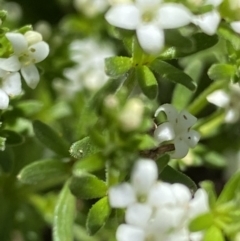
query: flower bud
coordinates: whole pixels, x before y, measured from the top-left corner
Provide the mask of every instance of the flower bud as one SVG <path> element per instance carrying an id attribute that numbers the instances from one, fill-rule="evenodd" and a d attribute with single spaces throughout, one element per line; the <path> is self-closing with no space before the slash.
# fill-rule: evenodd
<path id="1" fill-rule="evenodd" d="M 144 110 L 144 106 L 141 100 L 134 98 L 128 101 L 121 112 L 119 116 L 119 121 L 121 126 L 123 130 L 127 132 L 136 130 L 140 125 L 142 121 L 143 117 Z"/>
<path id="2" fill-rule="evenodd" d="M 28 45 L 32 45 L 41 41 L 42 41 L 42 35 L 39 33 L 35 31 L 27 31 L 24 35 L 28 43 Z"/>
<path id="3" fill-rule="evenodd" d="M 104 100 L 104 104 L 106 108 L 111 109 L 116 109 L 119 105 L 118 98 L 117 100 L 116 96 L 112 95 L 108 95 Z"/>

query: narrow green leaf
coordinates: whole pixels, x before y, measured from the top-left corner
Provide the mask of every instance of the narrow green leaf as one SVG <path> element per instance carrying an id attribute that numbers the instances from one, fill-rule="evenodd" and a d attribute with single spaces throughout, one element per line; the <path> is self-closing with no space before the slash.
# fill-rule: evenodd
<path id="1" fill-rule="evenodd" d="M 5 144 L 11 146 L 19 145 L 23 143 L 24 141 L 24 140 L 23 136 L 22 136 L 16 132 L 9 130 L 4 130 L 0 132 L 0 136 L 6 138 L 6 140 Z"/>
<path id="2" fill-rule="evenodd" d="M 92 144 L 89 137 L 86 137 L 72 144 L 69 151 L 71 155 L 72 156 L 77 159 L 86 157 L 91 154 L 96 152 L 97 151 L 96 147 Z"/>
<path id="3" fill-rule="evenodd" d="M 193 91 L 196 89 L 196 84 L 192 79 L 191 77 L 186 74 L 181 70 L 177 68 L 166 62 L 159 59 L 156 59 L 151 63 L 150 68 L 160 76 L 164 79 L 172 81 L 176 83 L 178 83 Z"/>
<path id="4" fill-rule="evenodd" d="M 116 78 L 124 74 L 129 71 L 132 67 L 132 59 L 128 57 L 116 56 L 118 57 L 110 57 L 105 59 L 105 71 L 107 75 L 113 78 Z"/>
<path id="5" fill-rule="evenodd" d="M 236 66 L 228 64 L 213 64 L 208 71 L 208 75 L 210 79 L 215 80 L 232 80 L 232 79 L 236 72 Z"/>
<path id="6" fill-rule="evenodd" d="M 164 155 L 160 157 L 156 160 L 156 163 L 158 167 L 159 173 L 161 173 L 168 164 L 170 160 L 170 156 L 167 154 Z"/>
<path id="7" fill-rule="evenodd" d="M 75 176 L 82 175 L 80 174 L 84 171 L 87 172 L 91 172 L 98 171 L 104 169 L 105 163 L 105 159 L 100 153 L 96 153 L 96 154 L 91 155 L 84 158 L 76 162 L 73 168 L 73 173 Z"/>
<path id="8" fill-rule="evenodd" d="M 191 98 L 193 94 L 193 92 L 189 90 L 189 89 L 182 85 L 179 85 L 177 84 L 174 89 L 173 93 L 172 102 L 171 102 L 173 106 L 178 109 L 183 109 L 187 106 L 190 101 Z"/>
<path id="9" fill-rule="evenodd" d="M 12 171 L 12 170 L 14 166 L 14 155 L 12 150 L 7 148 L 5 151 L 0 151 L 0 163 L 1 171 L 7 172 L 7 173 Z"/>
<path id="10" fill-rule="evenodd" d="M 239 192 L 240 186 L 240 171 L 238 171 L 231 177 L 225 185 L 217 201 L 217 205 L 225 203 L 231 200 L 235 197 L 236 193 Z"/>
<path id="11" fill-rule="evenodd" d="M 193 232 L 200 231 L 208 228 L 211 227 L 212 224 L 213 226 L 214 218 L 212 214 L 213 213 L 205 213 L 203 214 L 202 214 L 198 216 L 191 221 L 189 225 L 189 230 Z"/>
<path id="12" fill-rule="evenodd" d="M 215 204 L 216 204 L 217 196 L 215 189 L 214 183 L 210 181 L 204 181 L 200 183 L 200 186 L 207 192 L 208 196 L 208 202 L 211 209 L 214 208 Z"/>
<path id="13" fill-rule="evenodd" d="M 90 210 L 87 217 L 86 227 L 89 234 L 89 235 L 93 235 L 102 228 L 105 224 L 110 214 L 111 210 L 108 203 L 108 199 L 106 196 L 95 203 Z"/>
<path id="14" fill-rule="evenodd" d="M 150 69 L 147 66 L 143 65 L 145 66 L 140 66 L 136 68 L 136 72 L 138 81 L 141 88 L 143 92 L 149 99 L 153 99 L 157 96 L 158 90 L 158 84 L 156 79 L 154 75 Z"/>
<path id="15" fill-rule="evenodd" d="M 74 195 L 79 198 L 85 199 L 89 199 L 98 198 L 105 196 L 107 192 L 107 186 L 105 182 L 99 179 L 94 175 L 84 172 L 78 172 L 78 176 L 73 176 L 70 183 L 70 189 L 73 194 Z"/>
<path id="16" fill-rule="evenodd" d="M 18 175 L 18 177 L 19 181 L 23 183 L 32 185 L 50 182 L 53 183 L 57 183 L 65 179 L 68 175 L 69 170 L 67 169 L 69 168 L 67 163 L 64 163 L 58 160 L 50 159 L 45 159 L 47 160 L 43 160 L 37 161 L 26 166 L 22 169 Z"/>
<path id="17" fill-rule="evenodd" d="M 53 230 L 53 240 L 56 241 L 71 241 L 74 239 L 73 236 L 73 226 L 75 215 L 75 202 L 76 202 L 74 197 L 71 193 L 68 186 L 68 181 L 64 186 L 61 192 L 59 197 L 54 211 Z"/>
<path id="18" fill-rule="evenodd" d="M 222 232 L 219 228 L 215 226 L 212 226 L 206 231 L 203 241 L 225 241 L 225 239 Z"/>
<path id="19" fill-rule="evenodd" d="M 185 185 L 190 189 L 194 191 L 198 190 L 197 189 L 197 187 L 193 180 L 186 175 L 180 172 L 168 165 L 167 165 L 160 174 L 160 179 L 167 182 L 172 183 L 181 183 Z"/>
<path id="20" fill-rule="evenodd" d="M 53 151 L 61 156 L 67 157 L 69 154 L 68 149 L 69 151 L 69 146 L 64 139 L 49 126 L 40 121 L 37 120 L 33 122 L 33 126 L 36 136 L 42 143 L 44 145 Z"/>

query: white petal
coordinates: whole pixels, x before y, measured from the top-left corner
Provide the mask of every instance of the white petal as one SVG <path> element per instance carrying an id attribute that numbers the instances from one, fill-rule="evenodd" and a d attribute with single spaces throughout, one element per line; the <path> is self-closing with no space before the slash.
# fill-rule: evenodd
<path id="1" fill-rule="evenodd" d="M 156 117 L 161 111 L 165 112 L 165 113 L 167 116 L 168 121 L 174 125 L 175 125 L 178 115 L 178 113 L 174 106 L 170 104 L 164 104 L 160 106 L 156 111 L 154 116 Z"/>
<path id="2" fill-rule="evenodd" d="M 192 20 L 193 23 L 201 28 L 203 32 L 209 35 L 211 35 L 215 34 L 221 19 L 221 18 L 218 12 L 216 11 L 212 11 L 195 17 Z"/>
<path id="3" fill-rule="evenodd" d="M 147 202 L 154 207 L 160 208 L 166 205 L 170 205 L 172 206 L 176 204 L 176 200 L 174 195 L 171 189 L 171 184 L 168 183 L 158 182 L 151 188 L 149 193 Z"/>
<path id="4" fill-rule="evenodd" d="M 188 112 L 189 111 L 184 110 L 180 112 L 177 119 L 176 128 L 176 132 L 178 133 L 187 132 L 191 126 L 192 127 L 197 121 L 197 118 Z"/>
<path id="5" fill-rule="evenodd" d="M 199 141 L 201 136 L 200 137 L 200 133 L 194 130 L 190 130 L 190 131 L 185 133 L 182 135 L 181 136 L 187 145 L 192 148 L 196 146 Z"/>
<path id="6" fill-rule="evenodd" d="M 240 114 L 238 109 L 235 109 L 231 108 L 233 109 L 228 109 L 226 112 L 225 121 L 228 123 L 235 123 L 239 118 Z"/>
<path id="7" fill-rule="evenodd" d="M 137 29 L 137 37 L 140 45 L 143 49 L 143 50 L 147 52 L 147 53 L 156 54 L 163 48 L 164 44 L 164 33 L 162 29 L 159 29 L 159 27 L 155 25 L 147 24 L 149 25 L 140 25 Z"/>
<path id="8" fill-rule="evenodd" d="M 159 10 L 158 15 L 158 22 L 163 29 L 169 29 L 181 27 L 186 25 L 190 23 L 191 21 L 192 15 L 190 11 L 187 8 L 180 4 L 170 3 L 165 3 L 167 4 L 162 4 Z"/>
<path id="9" fill-rule="evenodd" d="M 192 241 L 197 241 L 195 240 L 189 239 L 189 233 L 187 229 L 185 228 L 180 229 L 182 230 L 178 230 L 174 232 L 171 232 L 168 236 L 166 240 L 163 241 L 187 241 L 191 240 Z M 201 240 L 200 240 L 198 241 L 203 241 Z"/>
<path id="10" fill-rule="evenodd" d="M 240 21 L 233 21 L 235 22 L 231 22 L 230 25 L 233 30 L 237 33 L 240 34 Z"/>
<path id="11" fill-rule="evenodd" d="M 125 217 L 126 223 L 142 228 L 146 228 L 149 221 L 152 213 L 152 209 L 150 205 L 140 203 L 137 203 L 133 204 L 127 208 Z"/>
<path id="12" fill-rule="evenodd" d="M 159 144 L 165 141 L 169 141 L 174 139 L 175 138 L 175 134 L 173 125 L 171 123 L 167 122 L 164 123 L 158 126 L 154 132 L 154 138 Z"/>
<path id="13" fill-rule="evenodd" d="M 0 58 L 0 68 L 4 70 L 14 72 L 20 70 L 21 65 L 19 61 L 17 56 L 14 55 L 10 57 L 5 59 L 4 58 Z"/>
<path id="14" fill-rule="evenodd" d="M 106 19 L 111 25 L 122 28 L 132 30 L 136 29 L 136 28 L 140 21 L 140 13 L 138 9 L 136 8 L 135 4 L 129 4 L 131 3 L 127 4 L 121 4 L 114 6 L 106 13 L 105 17 Z"/>
<path id="15" fill-rule="evenodd" d="M 136 199 L 134 191 L 132 187 L 129 183 L 122 183 L 122 184 L 115 186 L 111 187 L 109 190 L 109 203 L 111 207 L 116 208 L 124 208 L 137 201 L 136 200 Z"/>
<path id="16" fill-rule="evenodd" d="M 118 227 L 116 234 L 116 237 L 117 241 L 144 241 L 145 239 L 145 234 L 143 230 L 139 228 L 130 225 L 122 224 Z"/>
<path id="17" fill-rule="evenodd" d="M 179 138 L 175 139 L 174 143 L 175 149 L 176 150 L 172 152 L 171 157 L 175 159 L 180 159 L 186 156 L 188 152 L 189 148 L 187 144 L 182 140 L 178 137 Z"/>
<path id="18" fill-rule="evenodd" d="M 30 88 L 34 89 L 37 85 L 40 79 L 39 73 L 35 65 L 29 65 L 21 68 L 21 73 L 27 84 Z"/>
<path id="19" fill-rule="evenodd" d="M 172 191 L 177 201 L 177 204 L 182 206 L 186 206 L 191 199 L 191 195 L 192 196 L 190 191 L 185 185 L 177 183 L 173 184 L 172 185 Z"/>
<path id="20" fill-rule="evenodd" d="M 151 187 L 156 181 L 158 177 L 158 169 L 156 164 L 153 160 L 149 159 L 143 159 L 140 159 L 135 163 L 132 174 L 131 175 L 131 181 L 134 187 L 135 192 L 139 195 L 146 195 Z"/>
<path id="21" fill-rule="evenodd" d="M 22 90 L 21 87 L 21 78 L 19 73 L 17 72 L 13 73 L 8 74 L 6 78 L 2 80 L 2 88 L 9 96 L 13 96 L 18 95 L 20 94 Z"/>
<path id="22" fill-rule="evenodd" d="M 184 209 L 176 207 L 165 207 L 158 209 L 156 214 L 155 219 L 152 225 L 153 225 L 153 230 L 154 228 L 157 232 L 164 233 L 170 233 L 174 227 L 175 228 L 179 227 L 183 224 L 182 223 L 186 216 L 186 212 Z"/>
<path id="23" fill-rule="evenodd" d="M 209 102 L 219 107 L 225 107 L 229 105 L 230 101 L 230 97 L 225 91 L 221 90 L 217 90 L 215 91 L 209 95 L 207 97 L 208 102 Z"/>
<path id="24" fill-rule="evenodd" d="M 192 219 L 199 215 L 200 214 L 202 214 L 208 211 L 209 211 L 208 198 L 208 196 L 205 190 L 203 189 L 198 189 L 194 196 L 194 198 L 190 201 L 189 206 L 189 217 Z"/>
<path id="25" fill-rule="evenodd" d="M 9 98 L 7 94 L 1 89 L 0 90 L 0 109 L 7 109 L 9 104 Z"/>
<path id="26" fill-rule="evenodd" d="M 199 231 L 199 232 L 190 233 L 190 235 L 189 236 L 191 241 L 202 241 L 204 236 L 204 232 Z"/>
<path id="27" fill-rule="evenodd" d="M 18 33 L 7 33 L 6 36 L 11 43 L 13 47 L 15 55 L 19 55 L 27 50 L 28 45 L 26 40 L 25 38 L 22 34 Z"/>
<path id="28" fill-rule="evenodd" d="M 43 60 L 48 56 L 49 52 L 49 46 L 46 42 L 42 41 L 40 42 L 39 42 L 30 46 L 29 49 L 29 54 L 32 58 L 35 64 L 36 63 L 41 62 Z"/>

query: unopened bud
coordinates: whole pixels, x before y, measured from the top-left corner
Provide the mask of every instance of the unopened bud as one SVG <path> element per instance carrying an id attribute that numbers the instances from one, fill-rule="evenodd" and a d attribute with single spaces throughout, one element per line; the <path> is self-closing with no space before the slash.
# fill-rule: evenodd
<path id="1" fill-rule="evenodd" d="M 27 31 L 24 35 L 28 43 L 28 45 L 32 45 L 41 41 L 42 41 L 42 35 L 39 33 L 35 31 Z"/>
<path id="2" fill-rule="evenodd" d="M 113 95 L 109 95 L 104 99 L 104 103 L 105 107 L 107 107 L 109 109 L 114 109 L 118 107 L 119 103 L 117 98 L 115 98 L 117 97 Z"/>
<path id="3" fill-rule="evenodd" d="M 134 98 L 132 99 L 131 99 L 127 102 L 119 116 L 119 120 L 122 128 L 124 131 L 132 131 L 137 129 L 141 124 L 143 117 L 144 110 L 144 106 L 141 100 Z"/>

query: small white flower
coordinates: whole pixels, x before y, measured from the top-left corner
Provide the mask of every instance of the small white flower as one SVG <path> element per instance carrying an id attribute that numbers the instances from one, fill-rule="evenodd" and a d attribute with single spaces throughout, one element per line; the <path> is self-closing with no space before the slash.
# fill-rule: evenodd
<path id="1" fill-rule="evenodd" d="M 202 14 L 195 16 L 192 18 L 192 22 L 196 25 L 200 27 L 203 32 L 209 35 L 211 35 L 215 34 L 221 19 L 221 17 L 218 11 L 217 12 L 217 7 L 221 4 L 223 0 L 207 0 L 204 5 L 211 5 L 215 8 L 212 11 Z"/>
<path id="2" fill-rule="evenodd" d="M 233 30 L 237 33 L 240 34 L 240 21 L 233 21 L 235 22 L 231 22 L 230 25 Z"/>
<path id="3" fill-rule="evenodd" d="M 108 79 L 108 77 L 105 73 L 104 68 L 105 67 L 104 60 L 106 58 L 114 55 L 114 50 L 110 44 L 103 44 L 99 42 L 94 39 L 88 38 L 90 39 L 79 40 L 73 41 L 70 46 L 70 57 L 72 61 L 76 62 L 75 66 L 70 68 L 66 68 L 63 73 L 65 77 L 69 80 L 69 83 L 62 83 L 58 81 L 58 83 L 55 82 L 55 87 L 64 92 L 64 96 L 68 95 L 70 98 L 73 97 L 76 92 L 85 88 L 89 90 L 96 91 L 104 85 Z"/>
<path id="4" fill-rule="evenodd" d="M 20 69 L 21 73 L 27 84 L 31 88 L 35 88 L 38 83 L 40 79 L 39 73 L 34 63 L 40 62 L 46 58 L 49 53 L 49 47 L 46 42 L 42 41 L 42 36 L 38 33 L 33 31 L 29 31 L 24 34 L 18 33 L 7 33 L 6 36 L 11 43 L 14 51 L 14 55 L 7 59 L 0 59 L 0 68 L 7 71 L 17 71 Z M 10 65 L 11 69 L 8 69 Z"/>
<path id="5" fill-rule="evenodd" d="M 156 117 L 161 111 L 165 112 L 168 121 L 158 126 L 154 133 L 154 137 L 158 142 L 160 144 L 165 141 L 173 141 L 175 147 L 175 151 L 171 155 L 172 158 L 182 158 L 187 155 L 190 146 L 192 148 L 196 146 L 200 138 L 200 134 L 197 131 L 189 129 L 197 122 L 197 118 L 192 115 L 188 112 L 184 110 L 179 113 L 177 111 L 171 104 L 164 104 L 158 108 L 155 114 Z"/>
<path id="6" fill-rule="evenodd" d="M 217 90 L 207 96 L 207 100 L 211 103 L 217 106 L 225 109 L 226 113 L 225 118 L 225 122 L 230 123 L 235 123 L 240 117 L 240 87 L 238 83 L 236 84 L 231 84 L 229 87 L 229 93 L 223 90 Z"/>
<path id="7" fill-rule="evenodd" d="M 74 0 L 74 4 L 75 8 L 85 14 L 90 17 L 92 17 L 100 13 L 103 13 L 107 8 L 109 4 L 107 0 Z"/>
<path id="8" fill-rule="evenodd" d="M 203 232 L 191 233 L 188 230 L 188 225 L 190 221 L 198 215 L 209 211 L 208 201 L 206 192 L 202 189 L 199 189 L 195 194 L 193 198 L 188 188 L 181 184 L 171 184 L 157 181 L 157 168 L 155 163 L 153 160 L 145 159 L 140 159 L 134 166 L 131 177 L 131 184 L 125 183 L 110 188 L 109 193 L 110 206 L 115 207 L 126 208 L 125 219 L 126 224 L 121 224 L 118 228 L 116 234 L 117 241 L 145 241 L 149 240 L 154 241 L 189 241 L 190 236 L 192 241 L 200 241 L 203 236 Z M 144 201 L 135 197 L 140 194 L 148 195 Z"/>
<path id="9" fill-rule="evenodd" d="M 3 70 L 0 69 L 0 109 L 4 109 L 8 108 L 9 102 L 9 97 L 12 97 L 20 94 L 21 92 L 21 78 L 19 73 L 17 72 L 13 72 L 13 73 Z"/>
<path id="10" fill-rule="evenodd" d="M 164 44 L 164 29 L 171 29 L 181 27 L 186 25 L 191 22 L 191 14 L 187 8 L 180 4 L 172 3 L 165 3 L 161 0 L 136 0 L 136 3 L 122 3 L 112 6 L 105 16 L 107 21 L 112 25 L 120 28 L 132 30 L 136 30 L 137 37 L 141 46 L 146 52 L 156 54 L 163 48 Z"/>

